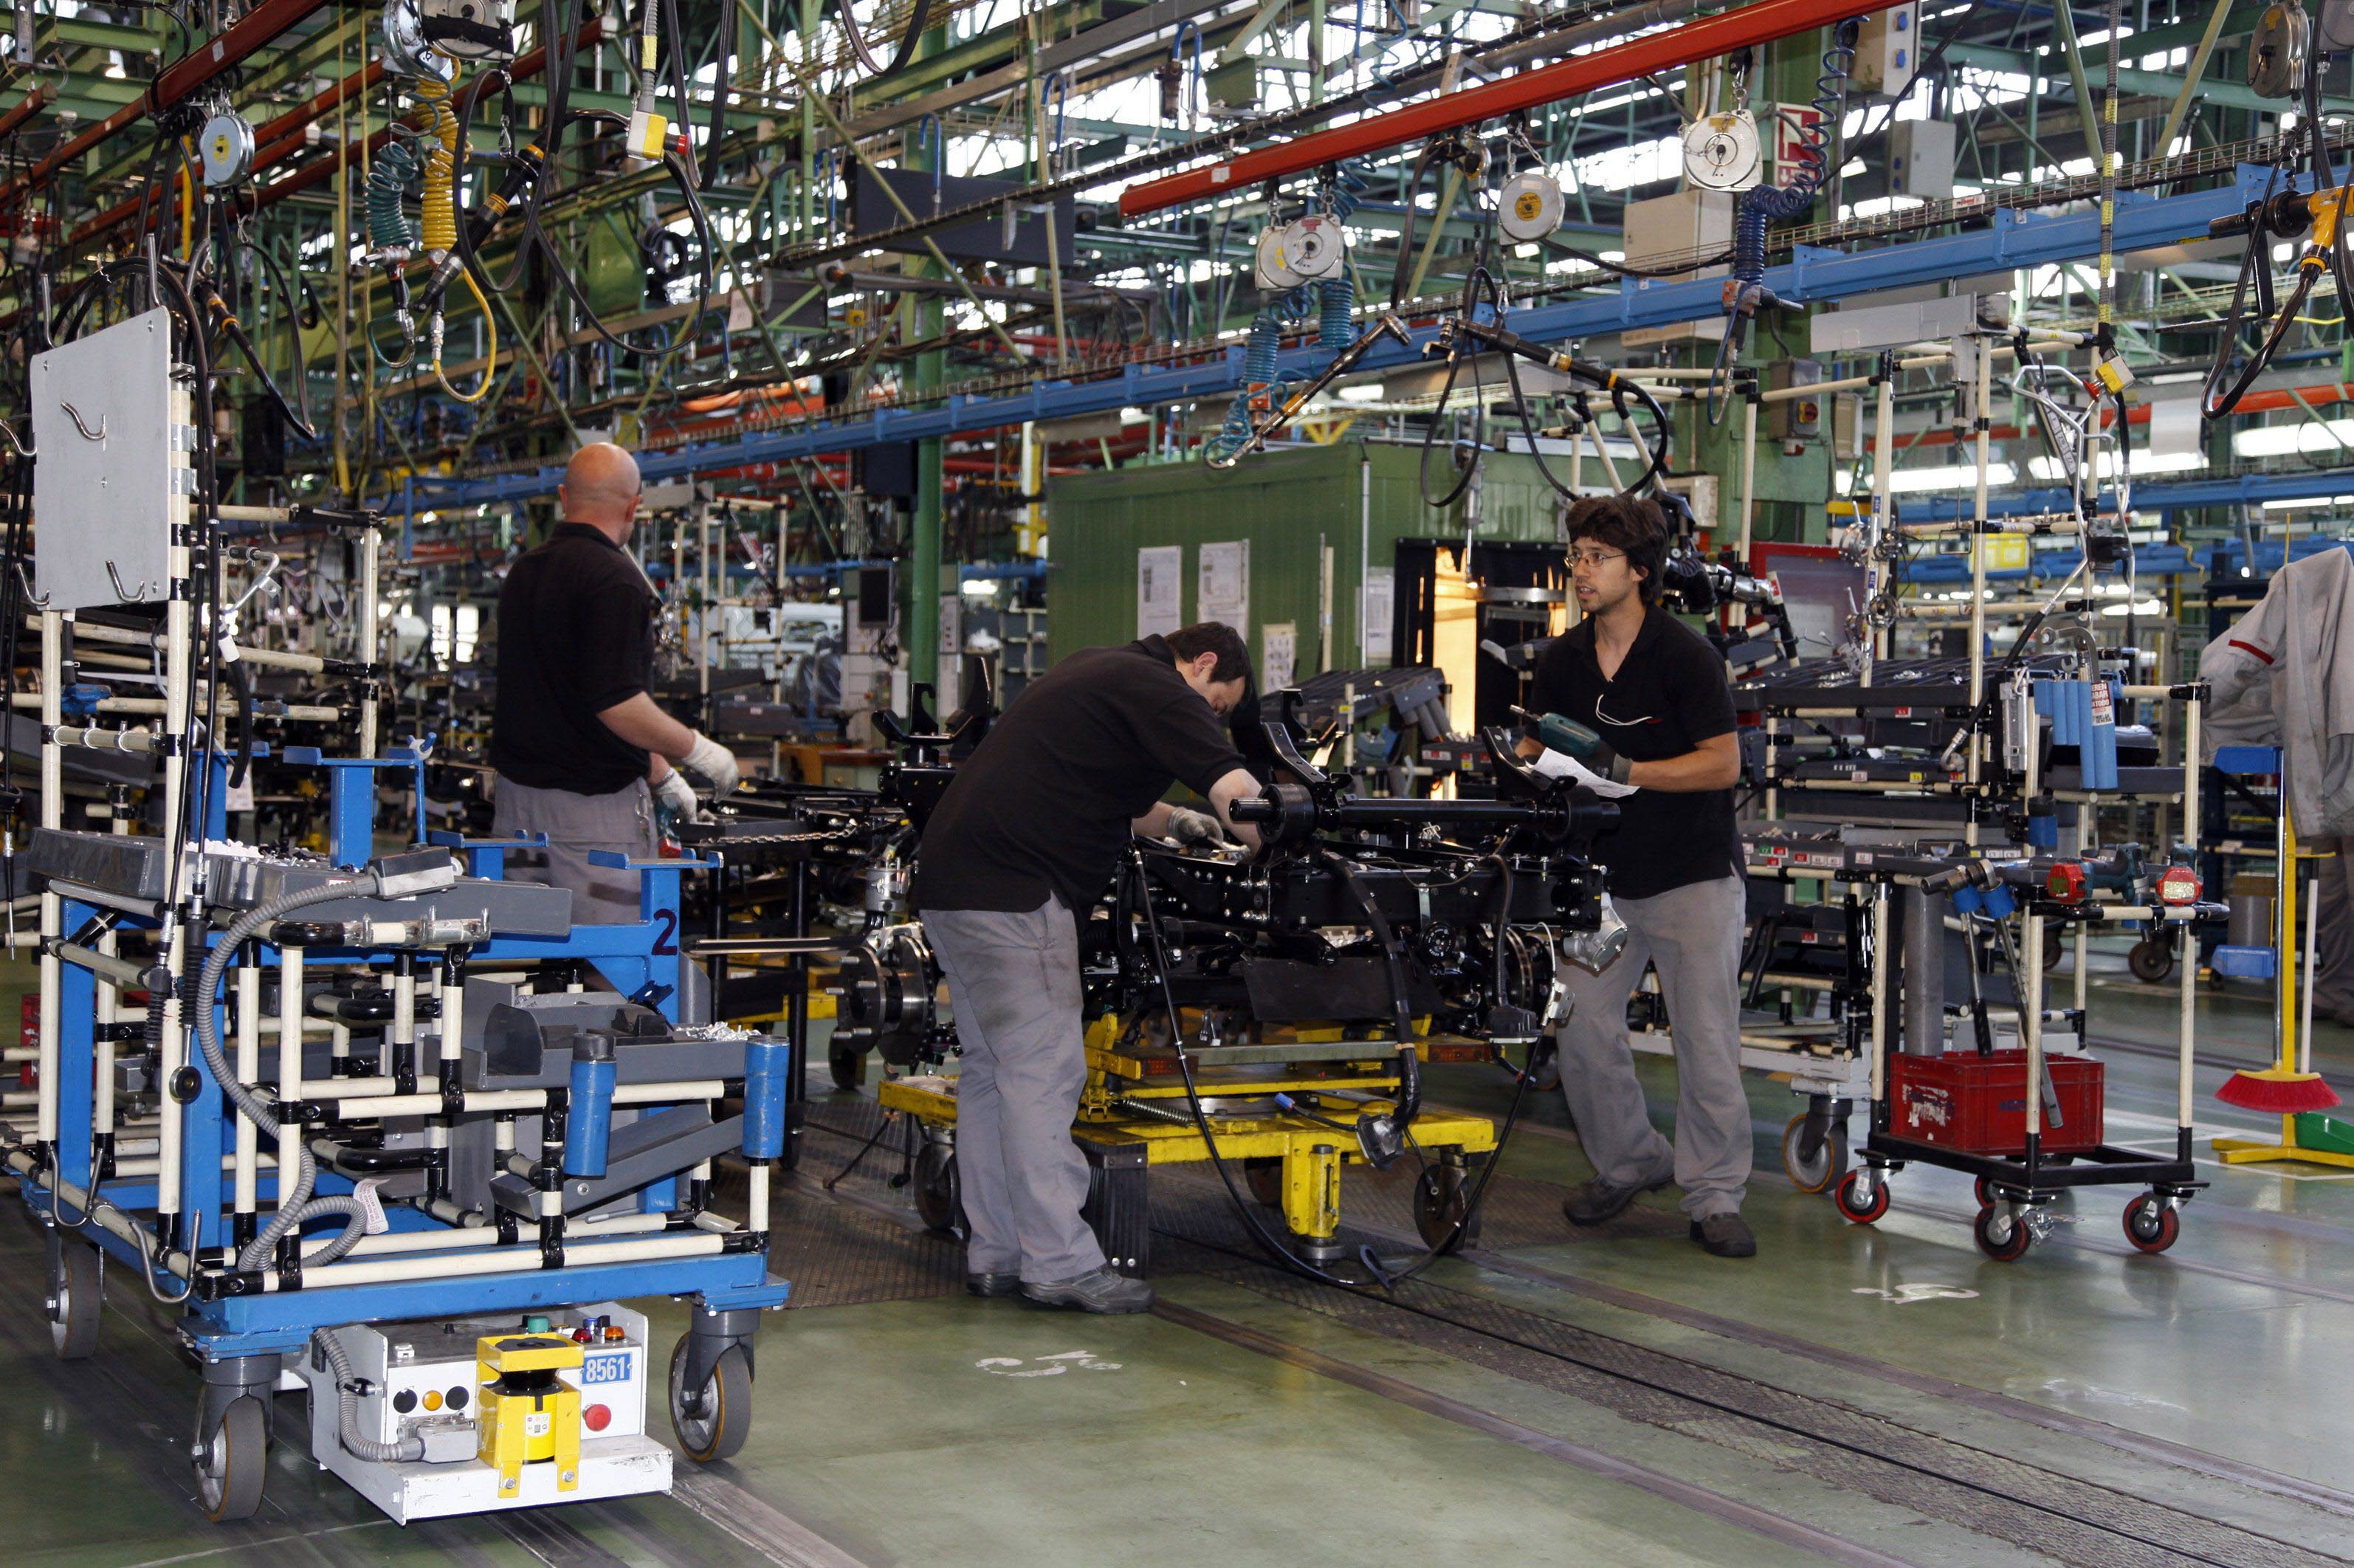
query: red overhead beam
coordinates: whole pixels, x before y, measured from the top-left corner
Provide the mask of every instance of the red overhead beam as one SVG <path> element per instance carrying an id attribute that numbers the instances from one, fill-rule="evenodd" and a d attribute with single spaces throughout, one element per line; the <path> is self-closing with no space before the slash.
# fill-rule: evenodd
<path id="1" fill-rule="evenodd" d="M 1121 216 L 1134 217 L 1387 149 L 1451 130 L 1623 83 L 1649 73 L 1676 68 L 1888 8 L 1889 0 L 1760 0 L 1731 11 L 1473 88 L 1460 90 L 1178 175 L 1129 185 L 1120 195 Z"/>

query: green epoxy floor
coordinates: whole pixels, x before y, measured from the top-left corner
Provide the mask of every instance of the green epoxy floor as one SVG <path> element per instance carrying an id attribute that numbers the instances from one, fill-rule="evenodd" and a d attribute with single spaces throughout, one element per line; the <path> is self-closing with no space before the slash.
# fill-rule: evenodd
<path id="1" fill-rule="evenodd" d="M 2354 1410 L 2341 1373 L 2354 1345 L 2354 1171 L 2214 1165 L 2170 1255 L 2143 1258 L 2124 1243 L 2120 1189 L 2084 1192 L 2063 1205 L 2058 1233 L 2013 1266 L 1985 1261 L 1970 1243 L 1967 1181 L 1918 1166 L 1896 1177 L 1894 1212 L 1867 1230 L 1787 1185 L 1776 1145 L 1797 1103 L 1781 1084 L 1753 1078 L 1759 1171 L 1746 1208 L 1763 1251 L 1746 1263 L 1710 1259 L 1683 1238 L 1671 1191 L 1643 1199 L 1645 1215 L 1600 1237 L 1569 1232 L 1437 1265 L 1405 1295 L 1443 1317 L 1505 1313 L 1489 1335 L 1289 1285 L 1257 1266 L 1172 1246 L 1162 1316 L 1103 1320 L 945 1294 L 793 1311 L 769 1318 L 760 1341 L 755 1431 L 739 1459 L 689 1477 L 679 1496 L 397 1528 L 281 1438 L 260 1520 L 210 1528 L 194 1510 L 185 1456 L 196 1389 L 163 1312 L 115 1273 L 100 1356 L 73 1367 L 54 1361 L 40 1313 L 40 1235 L 14 1203 L 0 1222 L 0 1456 L 13 1479 L 0 1540 L 21 1563 L 340 1563 L 838 1564 L 1519 1563 L 2300 1563 L 2354 1559 Z M 2267 1049 L 2263 1002 L 2212 995 L 2201 1003 L 2200 1128 L 2268 1134 L 2277 1124 L 2216 1103 L 2213 1086 Z M 885 1213 L 901 1196 L 862 1177 L 832 1199 L 817 1190 L 854 1146 L 814 1134 L 779 1222 L 845 1202 L 883 1248 L 938 1258 L 938 1247 Z M 2114 1139 L 2170 1139 L 2173 1064 L 2160 1053 L 2106 1052 Z M 2170 1050 L 2175 995 L 2105 971 L 2095 980 L 2094 1039 Z M 1557 1099 L 1532 1099 L 1505 1171 L 1564 1185 L 1588 1173 Z M 1491 1075 L 1437 1070 L 1436 1100 L 1500 1113 L 1508 1087 Z M 2322 1028 L 2317 1065 L 2354 1086 L 2354 1032 Z M 1655 1107 L 1672 1105 L 1672 1067 L 1645 1060 Z M 682 1319 L 668 1302 L 653 1304 L 663 1348 Z M 1816 1422 L 1855 1449 L 1828 1464 Z"/>

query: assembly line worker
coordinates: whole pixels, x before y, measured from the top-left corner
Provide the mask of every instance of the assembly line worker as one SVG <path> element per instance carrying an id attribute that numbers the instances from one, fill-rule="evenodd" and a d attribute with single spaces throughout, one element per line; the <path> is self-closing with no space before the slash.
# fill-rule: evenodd
<path id="1" fill-rule="evenodd" d="M 517 875 L 572 890 L 576 924 L 619 923 L 640 919 L 639 874 L 588 865 L 588 853 L 600 848 L 649 856 L 657 851 L 655 800 L 658 796 L 691 820 L 697 806 L 693 788 L 672 764 L 679 762 L 725 794 L 737 784 L 737 760 L 725 748 L 663 712 L 650 694 L 655 598 L 642 571 L 626 549 L 642 498 L 635 460 L 617 444 L 599 442 L 575 453 L 558 489 L 561 520 L 544 543 L 513 563 L 500 594 L 496 614 L 497 687 L 489 759 L 495 770 L 494 830 L 502 838 L 537 831 L 548 838 L 545 870 Z"/>
<path id="2" fill-rule="evenodd" d="M 1564 1213 L 1575 1225 L 1601 1225 L 1646 1192 L 1677 1182 L 1694 1240 L 1717 1256 L 1752 1256 L 1755 1241 L 1739 1213 L 1753 1160 L 1753 1133 L 1738 1051 L 1738 972 L 1744 929 L 1744 890 L 1732 789 L 1739 773 L 1734 713 L 1723 662 L 1707 641 L 1657 605 L 1668 539 L 1663 515 L 1651 503 L 1606 496 L 1577 502 L 1567 514 L 1573 586 L 1585 618 L 1547 650 L 1533 672 L 1528 708 L 1573 721 L 1576 768 L 1620 804 L 1619 822 L 1595 845 L 1616 907 L 1630 929 L 1624 953 L 1598 975 L 1564 965 L 1574 1012 L 1557 1036 L 1563 1092 L 1596 1176 L 1569 1196 Z M 1648 963 L 1657 965 L 1678 1061 L 1679 1096 L 1672 1148 L 1651 1123 L 1625 1029 L 1626 1006 Z M 1543 757 L 1542 744 L 1524 738 L 1522 754 Z"/>
<path id="3" fill-rule="evenodd" d="M 1141 1312 L 1153 1301 L 1149 1285 L 1114 1273 L 1081 1213 L 1090 1178 L 1071 1130 L 1086 1076 L 1076 926 L 1109 882 L 1132 833 L 1192 841 L 1214 837 L 1232 800 L 1260 792 L 1220 721 L 1245 695 L 1250 669 L 1247 649 L 1234 628 L 1211 621 L 1128 644 L 1077 652 L 1032 681 L 961 766 L 924 829 L 911 895 L 949 989 L 963 1056 L 957 1088 L 956 1161 L 968 1227 L 967 1285 L 972 1293 L 1105 1312 Z M 1174 780 L 1209 799 L 1218 819 L 1161 800 Z M 1257 833 L 1244 827 L 1234 835 L 1256 849 Z"/>

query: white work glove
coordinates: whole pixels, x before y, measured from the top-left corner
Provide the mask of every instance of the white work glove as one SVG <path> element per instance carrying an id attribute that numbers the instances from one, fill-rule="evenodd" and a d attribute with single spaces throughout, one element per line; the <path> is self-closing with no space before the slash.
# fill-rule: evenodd
<path id="1" fill-rule="evenodd" d="M 1604 799 L 1619 799 L 1636 792 L 1638 787 L 1629 784 L 1614 782 L 1566 754 L 1548 748 L 1533 760 L 1532 768 L 1542 776 L 1549 778 L 1567 778 Z"/>
<path id="2" fill-rule="evenodd" d="M 1213 814 L 1181 807 L 1172 807 L 1170 812 L 1165 833 L 1182 846 L 1188 847 L 1222 845 L 1225 841 L 1225 833 L 1222 823 Z"/>
<path id="3" fill-rule="evenodd" d="M 707 781 L 716 794 L 726 797 L 736 789 L 740 775 L 737 759 L 727 748 L 698 732 L 694 734 L 694 744 L 678 763 Z"/>
<path id="4" fill-rule="evenodd" d="M 693 788 L 678 769 L 673 767 L 653 787 L 653 793 L 658 805 L 668 810 L 677 821 L 692 823 L 698 819 L 699 804 Z"/>

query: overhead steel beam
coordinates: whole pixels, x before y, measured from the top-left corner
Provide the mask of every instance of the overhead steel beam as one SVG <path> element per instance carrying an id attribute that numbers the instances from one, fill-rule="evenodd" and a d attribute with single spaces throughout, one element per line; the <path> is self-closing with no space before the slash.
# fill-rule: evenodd
<path id="1" fill-rule="evenodd" d="M 1760 0 L 1736 9 L 1472 88 L 1451 91 L 1278 144 L 1242 154 L 1202 168 L 1127 187 L 1119 200 L 1122 216 L 1131 217 L 1301 173 L 1500 116 L 1507 115 L 1854 17 L 1887 9 L 1887 0 Z M 1639 26 L 1638 20 L 1612 18 L 1595 26 L 1607 27 Z"/>
<path id="2" fill-rule="evenodd" d="M 1129 366 L 1118 376 L 1080 382 L 1041 381 L 1022 391 L 983 397 L 951 394 L 943 403 L 893 408 L 640 456 L 641 472 L 649 480 L 675 478 L 923 439 L 983 432 L 1030 421 L 1230 396 L 1243 386 L 1244 348 L 1236 343 L 1219 356 L 1175 366 Z M 1767 270 L 1764 282 L 1776 297 L 1796 302 L 1822 302 L 1955 278 L 2085 260 L 2100 252 L 2097 214 L 2024 215 L 2006 208 L 1994 210 L 1988 228 L 1851 253 L 1802 249 L 1788 262 Z M 1510 324 L 1522 335 L 1543 344 L 1586 340 L 1635 328 L 1704 320 L 1722 313 L 1723 281 L 1628 280 L 1615 292 L 1514 311 Z M 2211 219 L 2240 213 L 2264 192 L 2264 170 L 2243 167 L 2234 184 L 2175 198 L 2119 192 L 2115 246 L 2120 253 L 2203 238 Z M 562 471 L 444 482 L 419 476 L 414 503 L 420 507 L 498 503 L 551 494 Z M 1421 363 L 1436 326 L 1414 332 L 1411 347 L 1384 343 L 1360 363 L 1369 372 Z M 1330 357 L 1311 345 L 1287 351 L 1278 358 L 1280 376 L 1307 379 Z"/>

